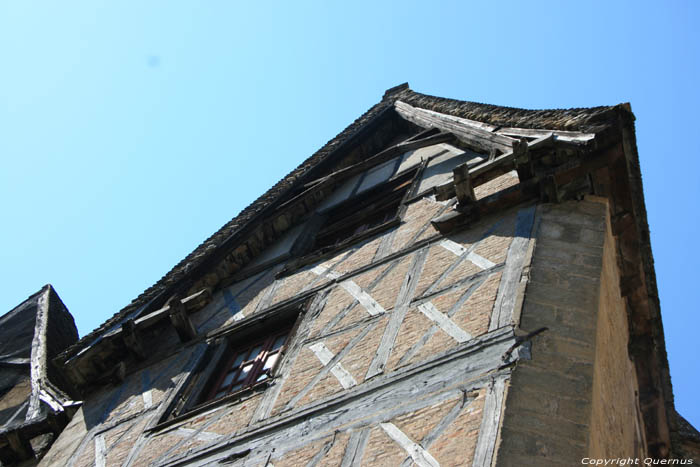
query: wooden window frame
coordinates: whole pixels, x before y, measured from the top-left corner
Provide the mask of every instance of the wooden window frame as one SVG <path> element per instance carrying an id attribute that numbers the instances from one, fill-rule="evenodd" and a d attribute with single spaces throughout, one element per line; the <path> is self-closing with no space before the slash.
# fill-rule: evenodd
<path id="1" fill-rule="evenodd" d="M 258 383 L 272 379 L 281 355 L 287 344 L 292 330 L 292 325 L 262 338 L 254 339 L 234 346 L 229 341 L 229 348 L 225 355 L 218 363 L 211 382 L 209 390 L 204 392 L 200 403 L 216 400 L 248 389 Z M 251 358 L 251 353 L 259 347 L 260 351 Z M 246 366 L 251 366 L 247 373 L 242 373 Z M 234 376 L 227 382 L 227 376 L 233 373 Z M 274 357 L 274 362 L 269 366 L 268 362 Z M 241 360 L 237 361 L 241 355 L 245 355 Z M 279 342 L 279 346 L 274 345 Z"/>
<path id="2" fill-rule="evenodd" d="M 285 356 L 290 345 L 294 340 L 307 309 L 313 299 L 314 294 L 306 294 L 293 302 L 283 303 L 268 310 L 251 316 L 235 323 L 210 336 L 208 342 L 202 343 L 206 348 L 197 359 L 191 371 L 175 392 L 171 394 L 161 409 L 161 415 L 157 417 L 158 422 L 148 430 L 157 431 L 225 403 L 240 401 L 265 390 L 275 382 L 278 370 L 285 360 Z M 260 381 L 247 380 L 248 384 L 226 394 L 217 395 L 217 390 L 239 351 L 252 348 L 256 343 L 265 343 L 269 339 L 280 337 L 286 335 L 285 342 L 273 352 L 279 356 L 271 367 L 264 370 L 268 377 Z M 268 359 L 262 356 L 258 364 L 264 366 Z"/>
<path id="3" fill-rule="evenodd" d="M 412 197 L 420 180 L 426 163 L 406 170 L 373 188 L 350 198 L 335 206 L 324 213 L 325 221 L 315 235 L 316 239 L 313 249 L 325 252 L 343 248 L 362 239 L 372 236 L 400 222 L 405 212 L 405 202 Z M 381 221 L 374 223 L 363 223 L 364 219 L 371 218 L 373 214 L 381 212 L 387 210 Z M 337 240 L 332 243 L 318 241 L 332 236 L 337 234 Z M 347 211 L 352 214 L 346 216 Z"/>

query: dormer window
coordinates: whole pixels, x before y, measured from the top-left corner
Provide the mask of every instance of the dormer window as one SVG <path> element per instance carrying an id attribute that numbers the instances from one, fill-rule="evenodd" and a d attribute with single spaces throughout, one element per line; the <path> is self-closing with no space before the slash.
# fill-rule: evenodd
<path id="1" fill-rule="evenodd" d="M 343 245 L 352 241 L 372 235 L 395 222 L 400 220 L 402 202 L 408 197 L 418 169 L 407 171 L 384 184 L 347 200 L 322 213 L 326 221 L 317 233 L 314 248 L 320 249 Z"/>

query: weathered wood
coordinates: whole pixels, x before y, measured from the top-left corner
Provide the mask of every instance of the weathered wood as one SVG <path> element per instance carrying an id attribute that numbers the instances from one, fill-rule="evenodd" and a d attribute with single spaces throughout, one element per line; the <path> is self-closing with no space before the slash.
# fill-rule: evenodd
<path id="1" fill-rule="evenodd" d="M 464 163 L 453 169 L 453 179 L 456 196 L 460 205 L 465 206 L 472 205 L 476 200 L 474 189 L 469 171 L 468 165 Z"/>
<path id="2" fill-rule="evenodd" d="M 498 436 L 505 390 L 505 377 L 500 377 L 495 379 L 489 387 L 484 404 L 482 421 L 472 464 L 474 467 L 488 466 L 492 465 L 492 461 Z"/>
<path id="3" fill-rule="evenodd" d="M 513 142 L 513 150 L 515 168 L 518 174 L 518 178 L 522 181 L 530 179 L 535 176 L 534 163 L 528 147 L 528 142 L 524 138 Z"/>
<path id="4" fill-rule="evenodd" d="M 447 334 L 461 344 L 469 340 L 473 337 L 454 323 L 451 319 L 441 312 L 430 302 L 426 302 L 418 305 L 418 310 L 422 312 L 428 319 L 432 321 Z"/>
<path id="5" fill-rule="evenodd" d="M 22 434 L 21 430 L 17 429 L 5 432 L 4 435 L 10 447 L 20 460 L 27 460 L 34 457 L 34 453 L 31 444 L 27 438 Z"/>
<path id="6" fill-rule="evenodd" d="M 331 368 L 331 372 L 345 390 L 357 385 L 357 382 L 349 372 L 338 362 Z M 327 347 L 323 342 L 318 342 L 309 346 L 309 348 L 317 357 L 321 363 L 324 366 L 330 363 L 335 355 Z"/>
<path id="7" fill-rule="evenodd" d="M 564 141 L 577 142 L 583 144 L 590 142 L 595 138 L 595 134 L 572 131 L 568 131 L 558 130 L 554 131 L 546 129 L 536 129 L 514 128 L 506 127 L 495 130 L 496 133 L 511 137 L 518 138 L 525 137 L 538 139 L 546 137 L 551 134 L 556 135 L 557 140 Z"/>
<path id="8" fill-rule="evenodd" d="M 95 454 L 94 452 L 95 458 L 95 467 L 106 467 L 106 450 L 104 436 L 100 434 L 100 435 L 95 436 L 94 440 Z"/>
<path id="9" fill-rule="evenodd" d="M 392 350 L 401 325 L 408 311 L 409 305 L 415 292 L 424 265 L 427 259 L 429 248 L 426 248 L 414 253 L 413 261 L 405 277 L 400 290 L 398 294 L 394 308 L 391 314 L 375 356 L 369 366 L 365 379 L 369 379 L 383 372 Z"/>
<path id="10" fill-rule="evenodd" d="M 31 394 L 29 400 L 29 406 L 24 420 L 30 420 L 37 417 L 41 414 L 41 407 L 40 394 L 43 382 L 47 374 L 47 333 L 48 317 L 50 294 L 50 287 L 46 287 L 38 300 L 37 305 L 36 319 L 31 347 L 30 362 Z"/>
<path id="11" fill-rule="evenodd" d="M 121 335 L 125 345 L 130 352 L 139 360 L 145 360 L 147 357 L 147 353 L 145 352 L 142 340 L 133 319 L 129 319 L 122 323 L 121 331 Z"/>
<path id="12" fill-rule="evenodd" d="M 447 313 L 447 317 L 452 317 L 481 285 L 494 273 L 500 270 L 500 266 L 487 274 L 479 273 L 468 280 L 473 281 L 468 286 L 466 290 L 450 309 Z M 439 327 L 433 324 L 406 352 L 400 359 L 397 366 L 400 367 L 404 364 L 412 359 L 427 343 L 434 334 L 438 331 Z M 439 295 L 452 288 L 448 288 L 430 295 L 429 298 Z M 463 282 L 460 286 L 465 286 Z M 418 303 L 423 299 L 419 299 Z"/>
<path id="13" fill-rule="evenodd" d="M 358 334 L 351 339 L 349 343 L 328 362 L 312 379 L 307 385 L 294 396 L 290 400 L 285 407 L 285 410 L 291 410 L 308 392 L 312 390 L 314 386 L 326 376 L 335 366 L 346 355 L 377 325 L 376 321 L 366 325 L 366 327 Z"/>
<path id="14" fill-rule="evenodd" d="M 470 148 L 479 152 L 487 153 L 491 148 L 495 147 L 507 151 L 511 146 L 512 138 L 492 132 L 494 127 L 469 120 L 411 106 L 401 101 L 397 101 L 394 108 L 402 118 L 423 127 L 436 127 L 453 133 Z"/>
<path id="15" fill-rule="evenodd" d="M 170 310 L 169 315 L 170 321 L 176 331 L 181 342 L 186 342 L 193 339 L 197 336 L 197 332 L 190 319 L 184 304 L 179 298 L 175 297 L 169 303 Z"/>
<path id="16" fill-rule="evenodd" d="M 409 454 L 412 460 L 420 467 L 439 467 L 440 464 L 437 461 L 428 451 L 422 448 L 419 444 L 412 440 L 396 426 L 389 422 L 379 424 L 383 431 Z"/>
<path id="17" fill-rule="evenodd" d="M 492 313 L 489 330 L 492 331 L 498 328 L 510 325 L 517 296 L 516 292 L 520 284 L 534 221 L 535 207 L 531 206 L 520 210 L 517 215 L 514 237 L 508 249 L 504 270 L 502 275 Z"/>
<path id="18" fill-rule="evenodd" d="M 486 386 L 493 377 L 505 377 L 511 371 L 507 368 L 497 370 L 502 363 L 501 356 L 514 341 L 512 330 L 499 330 L 461 345 L 455 350 L 436 356 L 432 361 L 406 367 L 386 375 L 381 375 L 350 390 L 323 399 L 292 412 L 286 412 L 268 419 L 264 425 L 254 425 L 222 441 L 177 457 L 173 457 L 160 464 L 174 466 L 183 465 L 196 466 L 211 465 L 228 454 L 244 449 L 251 449 L 251 458 L 269 452 L 269 446 L 275 446 L 275 456 L 279 458 L 289 451 L 332 434 L 339 427 L 353 431 L 375 426 L 402 414 L 409 413 L 450 399 Z M 470 357 L 478 348 L 480 359 Z M 450 381 L 450 387 L 445 386 L 446 381 Z"/>
<path id="19" fill-rule="evenodd" d="M 360 466 L 365 448 L 372 428 L 366 427 L 364 428 L 352 431 L 352 432 L 348 441 L 340 467 L 347 467 Z"/>

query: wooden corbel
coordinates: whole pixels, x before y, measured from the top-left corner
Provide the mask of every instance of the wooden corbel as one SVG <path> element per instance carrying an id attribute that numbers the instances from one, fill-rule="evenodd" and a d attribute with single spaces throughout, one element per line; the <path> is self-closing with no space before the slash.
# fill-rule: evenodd
<path id="1" fill-rule="evenodd" d="M 197 334 L 197 333 L 191 321 L 184 305 L 180 299 L 176 296 L 171 299 L 168 304 L 169 308 L 169 316 L 171 323 L 177 332 L 181 342 L 186 342 L 194 338 Z"/>
<path id="2" fill-rule="evenodd" d="M 140 337 L 133 319 L 129 319 L 122 324 L 122 337 L 125 345 L 134 355 L 138 360 L 146 360 L 146 353 L 144 350 Z"/>
<path id="3" fill-rule="evenodd" d="M 534 166 L 529 149 L 528 142 L 524 137 L 519 140 L 513 141 L 512 145 L 513 161 L 520 181 L 525 181 L 533 178 L 535 174 L 534 170 Z"/>
<path id="4" fill-rule="evenodd" d="M 34 452 L 30 442 L 21 432 L 19 429 L 8 431 L 5 435 L 8 443 L 13 452 L 16 453 L 20 460 L 25 460 L 34 458 Z"/>
<path id="5" fill-rule="evenodd" d="M 463 163 L 455 168 L 453 171 L 453 181 L 457 198 L 460 206 L 464 206 L 467 207 L 472 205 L 476 202 L 476 198 L 471 178 L 467 164 Z"/>

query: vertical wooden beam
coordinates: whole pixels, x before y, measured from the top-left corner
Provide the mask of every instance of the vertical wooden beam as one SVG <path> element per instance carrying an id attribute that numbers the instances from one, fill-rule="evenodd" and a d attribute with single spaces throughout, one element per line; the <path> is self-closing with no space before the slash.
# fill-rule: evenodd
<path id="1" fill-rule="evenodd" d="M 514 158 L 514 164 L 518 173 L 519 180 L 522 182 L 531 178 L 534 177 L 534 165 L 529 150 L 527 139 L 523 138 L 512 142 L 512 151 Z"/>
<path id="2" fill-rule="evenodd" d="M 34 457 L 34 453 L 29 440 L 25 438 L 19 430 L 12 430 L 6 433 L 6 437 L 12 451 L 16 453 L 20 460 L 25 460 L 30 459 Z"/>
<path id="3" fill-rule="evenodd" d="M 197 334 L 197 333 L 181 300 L 177 297 L 173 298 L 169 303 L 170 310 L 169 311 L 169 315 L 171 323 L 175 329 L 181 341 L 186 342 L 194 338 Z"/>
<path id="4" fill-rule="evenodd" d="M 453 171 L 455 191 L 459 204 L 463 206 L 469 206 L 476 202 L 476 197 L 474 191 L 473 185 L 468 166 L 464 163 L 456 167 Z"/>
<path id="5" fill-rule="evenodd" d="M 125 346 L 140 360 L 144 360 L 146 357 L 146 353 L 143 348 L 142 344 L 135 325 L 134 318 L 125 321 L 122 325 L 122 335 Z"/>

